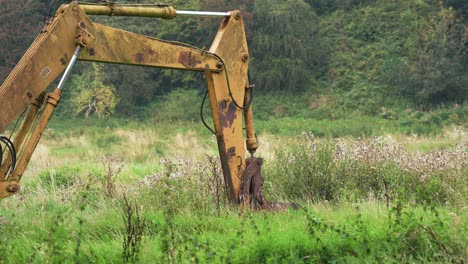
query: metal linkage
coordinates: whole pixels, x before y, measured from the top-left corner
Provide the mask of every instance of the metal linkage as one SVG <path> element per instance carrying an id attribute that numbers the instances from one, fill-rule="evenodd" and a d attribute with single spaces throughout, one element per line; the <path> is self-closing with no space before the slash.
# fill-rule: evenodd
<path id="1" fill-rule="evenodd" d="M 0 199 L 11 195 L 19 190 L 19 183 L 37 145 L 53 113 L 61 98 L 61 90 L 63 85 L 70 73 L 71 69 L 74 66 L 82 46 L 78 45 L 56 89 L 47 95 L 46 103 L 39 118 L 38 118 L 36 126 L 32 129 L 30 138 L 25 144 L 24 148 L 20 156 L 14 171 L 13 171 L 11 176 L 8 177 L 9 182 L 8 184 L 0 182 L 0 188 L 7 188 L 6 192 L 0 189 Z"/>

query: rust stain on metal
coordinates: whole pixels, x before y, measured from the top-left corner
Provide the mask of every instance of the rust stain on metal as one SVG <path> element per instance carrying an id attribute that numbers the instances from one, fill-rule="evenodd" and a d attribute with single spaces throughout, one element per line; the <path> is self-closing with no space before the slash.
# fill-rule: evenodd
<path id="1" fill-rule="evenodd" d="M 237 109 L 234 103 L 232 101 L 228 106 L 226 102 L 222 101 L 218 105 L 221 110 L 220 113 L 220 118 L 222 127 L 226 128 L 227 127 L 231 127 L 233 126 L 233 122 L 236 118 L 237 115 L 236 112 Z"/>
<path id="2" fill-rule="evenodd" d="M 89 50 L 89 54 L 92 56 L 93 56 L 97 53 L 96 52 L 94 48 L 90 48 Z"/>
<path id="3" fill-rule="evenodd" d="M 66 65 L 69 59 L 68 58 L 67 54 L 65 53 L 60 59 L 60 61 L 62 65 Z"/>
<path id="4" fill-rule="evenodd" d="M 227 152 L 227 156 L 230 157 L 236 156 L 236 148 L 234 147 L 232 147 L 228 149 Z"/>
<path id="5" fill-rule="evenodd" d="M 133 56 L 135 61 L 138 63 L 142 63 L 144 60 L 144 54 L 142 53 L 138 53 Z"/>
<path id="6" fill-rule="evenodd" d="M 192 52 L 190 51 L 181 51 L 178 58 L 178 62 L 188 68 L 193 68 L 197 66 L 197 64 L 202 63 L 194 56 L 192 56 Z"/>

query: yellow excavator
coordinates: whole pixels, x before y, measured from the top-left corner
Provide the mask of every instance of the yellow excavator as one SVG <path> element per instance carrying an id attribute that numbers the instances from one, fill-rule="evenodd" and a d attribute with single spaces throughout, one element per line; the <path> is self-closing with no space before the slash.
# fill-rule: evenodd
<path id="1" fill-rule="evenodd" d="M 20 181 L 51 116 L 60 100 L 64 83 L 77 60 L 175 69 L 204 72 L 214 126 L 228 198 L 231 203 L 258 209 L 278 209 L 288 205 L 268 202 L 262 194 L 261 159 L 254 156 L 258 146 L 254 130 L 251 101 L 253 85 L 249 83 L 248 74 L 249 54 L 241 11 L 221 12 L 181 11 L 164 4 L 149 5 L 105 3 L 79 3 L 75 1 L 61 6 L 53 18 L 48 19 L 43 29 L 1 86 L 0 91 L 0 134 L 5 132 L 12 123 L 24 114 L 18 130 L 13 137 L 0 136 L 0 149 L 0 199 L 13 195 L 20 190 Z M 221 17 L 222 22 L 211 46 L 208 50 L 195 47 L 184 43 L 153 38 L 92 22 L 89 15 L 154 17 L 166 19 L 193 15 Z M 61 74 L 61 78 L 56 88 L 46 94 L 44 90 Z M 248 150 L 250 157 L 246 158 Z"/>

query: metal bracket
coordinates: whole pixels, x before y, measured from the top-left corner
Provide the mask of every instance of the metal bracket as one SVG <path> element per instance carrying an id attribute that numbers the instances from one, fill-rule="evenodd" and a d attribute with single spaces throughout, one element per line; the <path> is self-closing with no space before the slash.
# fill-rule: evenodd
<path id="1" fill-rule="evenodd" d="M 18 183 L 14 181 L 8 182 L 10 181 L 5 181 L 7 182 L 0 182 L 0 199 L 2 199 L 15 194 L 16 193 L 20 190 L 20 187 Z"/>
<path id="2" fill-rule="evenodd" d="M 95 38 L 95 36 L 91 33 L 89 32 L 87 28 L 91 28 L 92 27 L 88 27 L 85 22 L 82 22 L 78 23 L 78 33 L 75 42 L 78 45 L 85 47 L 91 43 Z"/>

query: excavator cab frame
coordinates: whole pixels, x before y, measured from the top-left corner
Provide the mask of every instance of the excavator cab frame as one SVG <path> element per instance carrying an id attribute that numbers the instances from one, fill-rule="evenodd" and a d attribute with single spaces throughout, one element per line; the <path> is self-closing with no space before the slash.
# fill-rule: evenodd
<path id="1" fill-rule="evenodd" d="M 205 16 L 222 16 L 223 20 L 209 50 L 202 49 L 183 43 L 158 39 L 99 24 L 92 21 L 88 15 L 127 16 L 140 16 L 170 19 L 180 15 L 190 15 L 192 11 L 179 11 L 168 5 L 155 5 L 81 4 L 75 1 L 60 7 L 53 18 L 48 21 L 39 35 L 7 78 L 0 88 L 0 133 L 4 132 L 11 123 L 26 110 L 26 114 L 18 131 L 13 139 L 4 136 L 3 142 L 9 146 L 10 154 L 4 157 L 0 170 L 0 199 L 13 195 L 19 191 L 19 183 L 51 116 L 59 102 L 63 85 L 76 60 L 176 69 L 203 72 L 205 76 L 219 153 L 229 201 L 233 204 L 241 204 L 254 208 L 276 209 L 283 205 L 270 203 L 264 198 L 261 189 L 262 182 L 261 171 L 262 160 L 254 155 L 258 146 L 253 125 L 251 86 L 248 79 L 249 54 L 242 15 L 238 10 L 225 13 L 205 12 L 198 13 Z M 62 73 L 62 77 L 56 89 L 46 95 L 45 90 Z M 247 150 L 252 157 L 246 159 Z M 245 124 L 245 136 L 244 138 L 243 120 Z"/>

